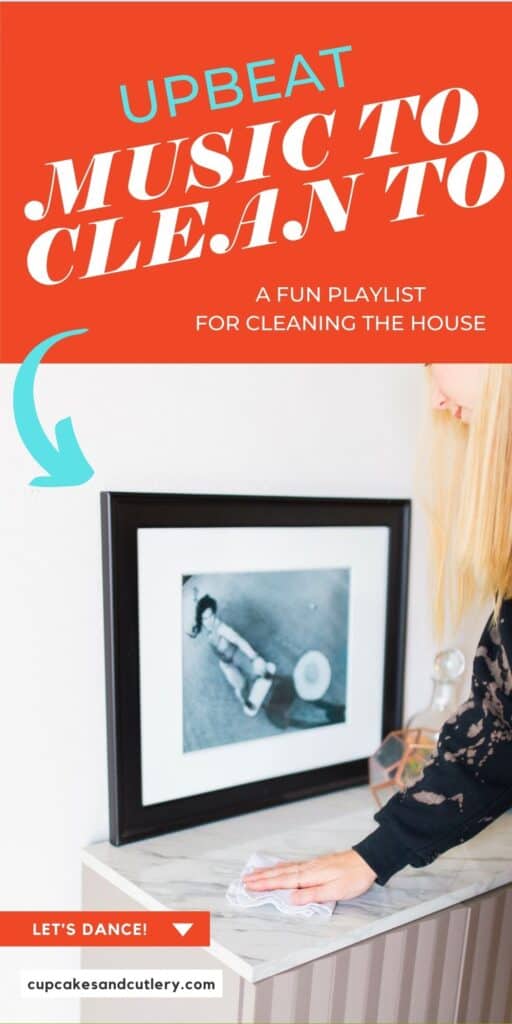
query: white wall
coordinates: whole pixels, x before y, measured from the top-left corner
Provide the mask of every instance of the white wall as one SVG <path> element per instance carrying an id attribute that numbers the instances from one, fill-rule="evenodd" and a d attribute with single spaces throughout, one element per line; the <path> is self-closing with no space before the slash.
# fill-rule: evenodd
<path id="1" fill-rule="evenodd" d="M 79 854 L 81 846 L 107 836 L 107 810 L 99 507 L 98 492 L 103 489 L 410 497 L 423 371 L 418 365 L 174 366 L 170 365 L 42 366 L 37 377 L 37 404 L 42 421 L 49 431 L 60 417 L 71 415 L 81 446 L 97 472 L 86 486 L 68 489 L 40 489 L 27 486 L 37 469 L 17 435 L 11 410 L 15 366 L 0 367 L 1 531 L 2 640 L 0 650 L 4 713 L 0 908 L 5 909 L 71 909 L 80 907 Z M 424 523 L 414 509 L 407 659 L 406 714 L 428 701 L 432 645 L 426 599 Z M 38 1021 L 77 1020 L 77 1007 L 67 1001 L 23 1002 L 17 998 L 17 967 L 75 965 L 78 954 L 64 950 L 34 951 L 15 950 L 2 952 L 2 1021 Z M 475 637 L 470 629 L 465 644 L 468 656 Z"/>

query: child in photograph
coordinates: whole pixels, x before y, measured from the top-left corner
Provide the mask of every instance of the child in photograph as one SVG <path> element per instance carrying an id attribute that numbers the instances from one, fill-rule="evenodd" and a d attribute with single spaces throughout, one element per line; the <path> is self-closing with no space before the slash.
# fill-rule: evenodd
<path id="1" fill-rule="evenodd" d="M 269 720 L 280 730 L 290 728 L 314 728 L 320 725 L 338 723 L 344 720 L 345 707 L 322 699 L 330 681 L 330 671 L 326 657 L 317 651 L 307 652 L 298 662 L 295 669 L 296 680 L 290 676 L 276 674 L 276 665 L 260 656 L 246 639 L 217 615 L 217 601 L 207 593 L 199 598 L 195 589 L 195 623 L 189 636 L 197 637 L 203 630 L 208 642 L 216 653 L 220 667 L 247 715 L 255 716 L 263 706 Z M 307 693 L 308 673 L 312 681 L 311 693 Z M 311 714 L 311 702 L 315 703 L 316 715 Z M 320 691 L 314 689 L 320 682 Z"/>
<path id="2" fill-rule="evenodd" d="M 195 638 L 204 630 L 206 638 L 218 657 L 219 666 L 247 715 L 252 716 L 256 715 L 272 684 L 272 677 L 277 669 L 274 663 L 268 662 L 257 653 L 249 642 L 217 615 L 217 601 L 207 593 L 199 599 L 196 591 L 195 623 L 190 635 Z"/>

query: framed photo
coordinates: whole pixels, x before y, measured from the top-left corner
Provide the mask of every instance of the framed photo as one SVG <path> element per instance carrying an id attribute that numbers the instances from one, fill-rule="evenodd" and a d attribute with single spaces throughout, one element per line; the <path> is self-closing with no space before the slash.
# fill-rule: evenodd
<path id="1" fill-rule="evenodd" d="M 121 493 L 101 494 L 103 548 L 111 842 L 118 844 L 367 781 L 367 759 L 386 733 L 401 726 L 410 521 L 409 500 Z"/>

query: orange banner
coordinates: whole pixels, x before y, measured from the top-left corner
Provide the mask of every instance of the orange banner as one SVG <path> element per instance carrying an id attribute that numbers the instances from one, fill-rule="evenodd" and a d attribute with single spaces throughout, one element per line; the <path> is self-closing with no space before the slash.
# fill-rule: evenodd
<path id="1" fill-rule="evenodd" d="M 208 946 L 210 942 L 210 914 L 206 911 L 151 911 L 141 910 L 141 912 L 53 911 L 49 912 L 16 911 L 0 912 L 0 946 L 59 946 Z"/>
<path id="2" fill-rule="evenodd" d="M 82 329 L 51 349 L 48 362 L 274 362 L 507 360 L 510 354 L 508 245 L 510 142 L 509 133 L 511 5 L 500 3 L 106 3 L 42 3 L 4 3 L 3 176 L 4 243 L 2 361 L 19 362 L 42 338 Z"/>

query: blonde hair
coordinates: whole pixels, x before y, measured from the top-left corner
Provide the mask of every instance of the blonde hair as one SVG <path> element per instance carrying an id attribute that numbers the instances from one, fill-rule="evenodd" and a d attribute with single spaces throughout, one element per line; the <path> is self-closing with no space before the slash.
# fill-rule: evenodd
<path id="1" fill-rule="evenodd" d="M 494 619 L 496 623 L 503 600 L 512 596 L 512 364 L 489 364 L 484 367 L 479 396 L 469 424 L 463 423 L 444 411 L 430 411 L 427 438 L 419 468 L 422 475 L 420 487 L 426 506 L 430 527 L 434 625 L 438 638 L 442 637 L 448 624 L 453 628 L 476 599 L 493 601 Z"/>

